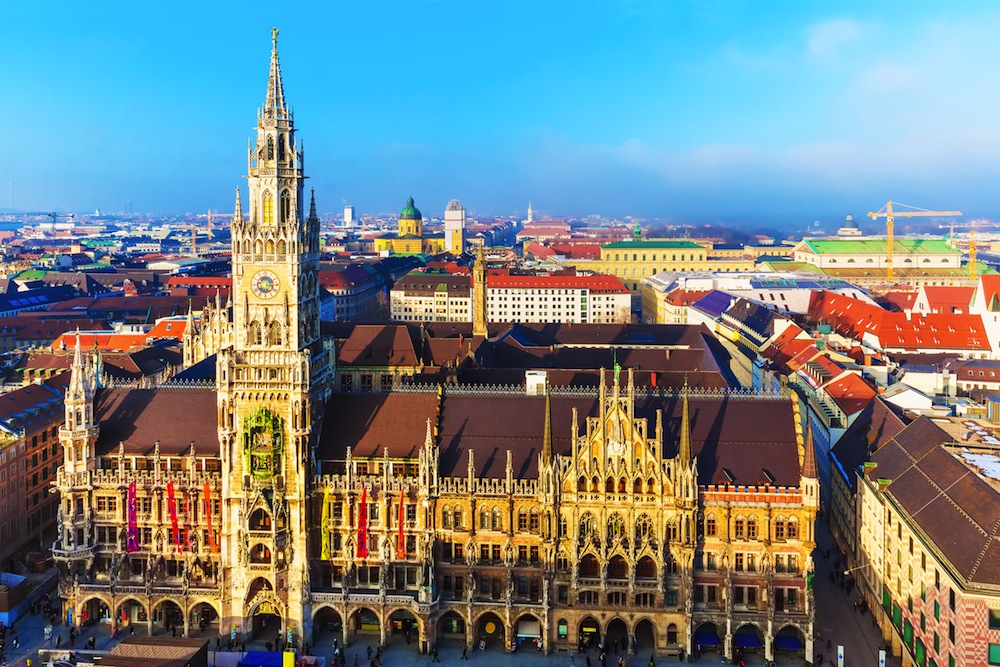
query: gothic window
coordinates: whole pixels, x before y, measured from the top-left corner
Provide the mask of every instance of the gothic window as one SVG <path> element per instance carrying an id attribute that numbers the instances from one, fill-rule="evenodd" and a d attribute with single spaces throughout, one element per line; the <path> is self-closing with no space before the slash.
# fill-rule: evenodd
<path id="1" fill-rule="evenodd" d="M 581 476 L 578 481 L 578 492 L 587 492 L 587 480 L 585 476 Z"/>
<path id="2" fill-rule="evenodd" d="M 540 529 L 540 518 L 539 513 L 536 509 L 532 509 L 529 516 L 529 530 L 533 533 L 538 533 Z"/>
<path id="3" fill-rule="evenodd" d="M 636 568 L 636 577 L 642 579 L 654 579 L 656 576 L 656 565 L 653 559 L 648 556 L 643 556 L 638 562 Z"/>
<path id="4" fill-rule="evenodd" d="M 445 506 L 442 511 L 442 527 L 448 529 L 452 528 L 452 512 L 449 506 Z"/>
<path id="5" fill-rule="evenodd" d="M 263 544 L 257 544 L 251 549 L 250 560 L 253 563 L 271 563 L 271 553 L 268 547 Z"/>
<path id="6" fill-rule="evenodd" d="M 284 162 L 286 158 L 286 139 L 283 137 L 279 139 L 278 146 L 278 157 L 279 161 Z"/>
<path id="7" fill-rule="evenodd" d="M 745 520 L 743 517 L 739 517 L 735 520 L 734 527 L 734 535 L 736 539 L 744 539 L 745 535 Z"/>
<path id="8" fill-rule="evenodd" d="M 502 525 L 500 512 L 498 508 L 494 507 L 491 514 L 491 526 L 493 531 L 499 531 L 503 529 Z"/>
<path id="9" fill-rule="evenodd" d="M 274 242 L 272 239 L 268 239 L 265 244 L 265 254 L 274 254 Z"/>
<path id="10" fill-rule="evenodd" d="M 610 517 L 608 525 L 608 540 L 612 542 L 624 536 L 625 532 L 625 525 L 621 515 L 619 513 L 615 513 Z"/>
<path id="11" fill-rule="evenodd" d="M 488 509 L 484 507 L 480 509 L 479 516 L 479 528 L 485 530 L 489 528 L 489 513 Z"/>
<path id="12" fill-rule="evenodd" d="M 559 521 L 559 537 L 566 537 L 568 534 L 568 524 L 567 520 L 564 516 L 560 516 Z"/>
<path id="13" fill-rule="evenodd" d="M 517 520 L 518 530 L 520 532 L 526 532 L 528 528 L 528 517 L 527 513 L 522 509 L 518 514 Z"/>
<path id="14" fill-rule="evenodd" d="M 279 322 L 273 321 L 268 328 L 268 346 L 278 346 L 282 345 L 282 328 Z"/>
<path id="15" fill-rule="evenodd" d="M 243 245 L 243 250 L 244 254 L 250 254 L 251 252 L 251 244 L 249 240 L 244 240 Z"/>
<path id="16" fill-rule="evenodd" d="M 654 493 L 654 487 L 655 489 L 654 481 L 652 477 L 650 477 L 647 481 L 647 493 L 652 494 Z"/>
<path id="17" fill-rule="evenodd" d="M 778 518 L 775 523 L 775 539 L 780 541 L 785 539 L 785 520 L 782 518 Z"/>
<path id="18" fill-rule="evenodd" d="M 263 242 L 258 238 L 255 242 L 255 254 L 259 255 L 263 254 L 264 247 Z"/>
<path id="19" fill-rule="evenodd" d="M 714 537 L 717 531 L 716 520 L 714 514 L 710 514 L 706 517 L 705 524 L 705 532 L 706 536 L 710 537 Z"/>
<path id="20" fill-rule="evenodd" d="M 267 137 L 267 149 L 266 160 L 274 160 L 274 141 L 272 137 Z"/>
<path id="21" fill-rule="evenodd" d="M 606 478 L 605 491 L 608 493 L 613 493 L 615 488 L 615 480 L 611 477 Z"/>
<path id="22" fill-rule="evenodd" d="M 456 505 L 454 509 L 453 516 L 454 529 L 463 529 L 463 512 L 461 506 Z"/>
<path id="23" fill-rule="evenodd" d="M 259 508 L 251 514 L 249 521 L 249 529 L 252 531 L 267 531 L 271 530 L 271 517 L 263 508 Z"/>
<path id="24" fill-rule="evenodd" d="M 651 518 L 646 514 L 642 514 L 636 522 L 635 531 L 635 539 L 637 543 L 639 543 L 651 537 L 652 537 L 653 527 Z"/>
<path id="25" fill-rule="evenodd" d="M 590 512 L 586 512 L 581 519 L 579 529 L 579 535 L 581 539 L 594 536 L 597 534 L 597 525 L 594 517 Z"/>
<path id="26" fill-rule="evenodd" d="M 263 224 L 274 224 L 274 205 L 273 196 L 270 191 L 265 191 L 263 198 Z"/>
<path id="27" fill-rule="evenodd" d="M 260 322 L 252 321 L 248 329 L 248 345 L 261 345 L 262 341 L 262 334 Z"/>
<path id="28" fill-rule="evenodd" d="M 277 252 L 280 256 L 286 254 L 286 242 L 283 240 L 279 240 L 277 244 Z"/>
<path id="29" fill-rule="evenodd" d="M 757 539 L 757 525 L 756 518 L 750 516 L 747 520 L 747 538 L 751 540 Z"/>
<path id="30" fill-rule="evenodd" d="M 798 539 L 798 524 L 795 518 L 789 518 L 787 525 L 787 535 L 788 539 Z"/>
<path id="31" fill-rule="evenodd" d="M 625 493 L 626 489 L 626 482 L 624 477 L 623 477 L 619 479 L 618 486 L 618 492 L 621 493 Z"/>
<path id="32" fill-rule="evenodd" d="M 280 197 L 280 223 L 286 223 L 290 220 L 291 210 L 291 197 L 288 190 L 283 190 Z"/>

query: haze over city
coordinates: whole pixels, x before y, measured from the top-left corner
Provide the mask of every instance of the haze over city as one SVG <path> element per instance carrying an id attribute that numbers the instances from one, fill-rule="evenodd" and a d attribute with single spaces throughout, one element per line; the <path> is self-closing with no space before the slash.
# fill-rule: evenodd
<path id="1" fill-rule="evenodd" d="M 286 90 L 306 142 L 306 159 L 321 211 L 334 212 L 347 202 L 368 213 L 398 211 L 410 193 L 427 210 L 441 210 L 450 197 L 460 197 L 474 215 L 523 213 L 528 201 L 552 214 L 711 218 L 811 219 L 864 213 L 891 199 L 983 217 L 998 212 L 989 187 L 1000 175 L 1000 130 L 992 117 L 1000 99 L 988 80 L 1000 63 L 1000 48 L 994 36 L 1000 11 L 993 3 L 903 3 L 617 2 L 480 4 L 444 1 L 403 3 L 168 3 L 54 3 L 43 10 L 27 2 L 5 7 L 6 36 L 0 46 L 7 101 L 0 114 L 9 134 L 0 207 L 24 210 L 125 210 L 168 214 L 209 209 L 228 211 L 246 161 L 243 147 L 255 124 L 252 110 L 265 99 L 259 72 L 267 65 L 268 28 L 280 27 Z"/>

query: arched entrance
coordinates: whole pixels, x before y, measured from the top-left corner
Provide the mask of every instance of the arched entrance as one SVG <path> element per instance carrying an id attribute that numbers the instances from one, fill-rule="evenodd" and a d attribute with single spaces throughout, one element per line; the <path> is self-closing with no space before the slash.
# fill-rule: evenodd
<path id="1" fill-rule="evenodd" d="M 88 625 L 96 622 L 105 623 L 111 622 L 111 611 L 107 604 L 101 598 L 92 598 L 85 601 L 80 610 L 80 623 L 83 625 Z"/>
<path id="2" fill-rule="evenodd" d="M 160 634 L 164 633 L 175 637 L 184 633 L 184 616 L 183 612 L 178 604 L 172 600 L 163 600 L 154 607 L 153 620 L 153 634 Z"/>
<path id="3" fill-rule="evenodd" d="M 367 608 L 362 608 L 355 611 L 351 617 L 351 630 L 356 634 L 374 635 L 378 636 L 380 633 L 380 623 L 378 615 L 373 611 Z"/>
<path id="4" fill-rule="evenodd" d="M 708 652 L 721 652 L 721 643 L 717 626 L 713 623 L 703 623 L 697 627 L 693 636 L 694 642 L 695 657 L 697 658 L 701 653 Z"/>
<path id="5" fill-rule="evenodd" d="M 212 605 L 206 602 L 196 603 L 191 609 L 189 620 L 189 636 L 196 636 L 201 634 L 210 637 L 218 636 L 220 633 L 218 613 Z"/>
<path id="6" fill-rule="evenodd" d="M 459 640 L 464 645 L 466 634 L 466 626 L 464 618 L 455 611 L 447 611 L 437 622 L 437 633 L 439 640 Z"/>
<path id="7" fill-rule="evenodd" d="M 252 622 L 250 632 L 251 640 L 260 644 L 275 646 L 281 637 L 282 625 L 282 619 L 279 610 L 275 608 L 272 602 L 262 601 L 252 610 L 251 615 Z"/>
<path id="8" fill-rule="evenodd" d="M 476 630 L 476 650 L 497 650 L 502 651 L 506 650 L 506 634 L 503 622 L 495 613 L 488 612 L 478 618 Z"/>
<path id="9" fill-rule="evenodd" d="M 315 612 L 313 620 L 313 646 L 332 644 L 333 640 L 337 639 L 338 643 L 343 640 L 343 622 L 339 613 L 330 607 L 322 607 Z"/>
<path id="10" fill-rule="evenodd" d="M 733 642 L 734 654 L 739 654 L 756 653 L 762 650 L 763 646 L 763 634 L 756 626 L 749 624 L 745 624 L 737 629 L 733 637 Z"/>
<path id="11" fill-rule="evenodd" d="M 523 648 L 530 648 L 538 650 L 542 649 L 542 629 L 540 620 L 534 614 L 524 614 L 516 620 L 513 628 L 515 645 L 518 649 Z"/>
<path id="12" fill-rule="evenodd" d="M 609 622 L 606 630 L 604 642 L 605 650 L 609 655 L 619 655 L 627 653 L 630 645 L 630 639 L 627 626 L 624 621 L 616 617 Z"/>
<path id="13" fill-rule="evenodd" d="M 412 645 L 416 650 L 419 645 L 419 623 L 417 619 L 409 610 L 403 609 L 397 609 L 390 614 L 387 622 L 389 634 L 387 640 L 388 643 L 398 643 L 408 645 Z"/>
<path id="14" fill-rule="evenodd" d="M 589 616 L 583 619 L 578 627 L 579 651 L 582 653 L 597 646 L 601 638 L 600 625 L 597 620 Z"/>
<path id="15" fill-rule="evenodd" d="M 652 622 L 647 619 L 641 619 L 635 626 L 634 635 L 635 647 L 634 647 L 636 655 L 645 655 L 654 653 L 656 646 L 655 637 L 655 630 Z"/>
<path id="16" fill-rule="evenodd" d="M 596 557 L 591 554 L 587 554 L 579 561 L 579 577 L 584 578 L 595 578 L 599 577 L 599 565 Z"/>
<path id="17" fill-rule="evenodd" d="M 149 619 L 147 610 L 143 604 L 134 598 L 129 598 L 120 603 L 116 611 L 116 617 L 121 625 L 131 626 L 137 634 L 146 632 Z"/>
<path id="18" fill-rule="evenodd" d="M 792 657 L 799 658 L 805 658 L 805 635 L 799 628 L 790 625 L 782 628 L 777 634 L 774 639 L 774 646 L 775 652 Z"/>

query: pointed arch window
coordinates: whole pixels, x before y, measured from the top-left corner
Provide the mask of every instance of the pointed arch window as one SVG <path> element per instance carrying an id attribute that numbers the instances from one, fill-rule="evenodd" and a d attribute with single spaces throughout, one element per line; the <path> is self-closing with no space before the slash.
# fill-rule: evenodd
<path id="1" fill-rule="evenodd" d="M 489 528 L 489 510 L 484 507 L 480 509 L 479 516 L 479 529 L 485 530 Z"/>
<path id="2" fill-rule="evenodd" d="M 268 224 L 274 224 L 274 205 L 273 196 L 270 191 L 265 191 L 263 198 L 263 223 Z"/>
<path id="3" fill-rule="evenodd" d="M 291 196 L 288 190 L 282 190 L 280 197 L 280 223 L 285 223 L 289 222 L 291 215 Z"/>
<path id="4" fill-rule="evenodd" d="M 272 137 L 268 137 L 266 147 L 266 159 L 270 161 L 270 160 L 274 160 L 274 140 Z"/>
<path id="5" fill-rule="evenodd" d="M 256 321 L 252 321 L 248 329 L 248 341 L 250 345 L 261 345 L 262 332 L 260 323 Z"/>
<path id="6" fill-rule="evenodd" d="M 498 508 L 494 507 L 491 514 L 491 528 L 495 531 L 499 531 L 503 529 L 502 525 L 500 512 Z"/>
<path id="7" fill-rule="evenodd" d="M 451 508 L 448 506 L 444 506 L 442 510 L 442 527 L 449 530 L 452 526 L 452 517 L 453 517 Z"/>
<path id="8" fill-rule="evenodd" d="M 540 531 L 540 515 L 537 509 L 533 508 L 530 512 L 529 519 L 529 531 L 537 535 Z"/>
<path id="9" fill-rule="evenodd" d="M 463 512 L 461 505 L 455 505 L 453 512 L 453 524 L 455 529 L 463 529 L 464 525 Z"/>
<path id="10" fill-rule="evenodd" d="M 716 521 L 714 514 L 710 514 L 706 516 L 705 525 L 705 532 L 706 536 L 713 537 L 716 535 L 717 528 Z"/>
<path id="11" fill-rule="evenodd" d="M 280 162 L 284 162 L 286 158 L 286 139 L 283 137 L 279 139 L 278 146 L 278 158 Z"/>
<path id="12" fill-rule="evenodd" d="M 282 345 L 283 339 L 281 324 L 275 321 L 270 324 L 268 328 L 268 345 L 273 346 L 278 346 Z"/>
<path id="13" fill-rule="evenodd" d="M 757 539 L 757 523 L 756 518 L 751 516 L 747 520 L 747 538 L 751 540 Z"/>

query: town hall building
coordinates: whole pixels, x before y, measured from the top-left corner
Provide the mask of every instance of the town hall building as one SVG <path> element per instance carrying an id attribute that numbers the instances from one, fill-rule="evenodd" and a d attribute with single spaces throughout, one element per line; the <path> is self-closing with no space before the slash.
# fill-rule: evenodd
<path id="1" fill-rule="evenodd" d="M 96 621 L 118 627 L 137 625 L 154 634 L 169 625 L 242 641 L 267 635 L 296 647 L 337 638 L 346 645 L 365 633 L 385 642 L 412 636 L 411 650 L 425 652 L 446 641 L 502 652 L 529 643 L 548 653 L 616 639 L 631 651 L 684 655 L 707 651 L 756 651 L 771 660 L 779 650 L 812 656 L 814 605 L 810 582 L 819 494 L 814 447 L 793 397 L 638 385 L 634 368 L 600 369 L 598 386 L 500 385 L 403 385 L 335 386 L 336 348 L 319 333 L 319 223 L 313 198 L 306 208 L 302 151 L 284 94 L 274 29 L 267 91 L 248 158 L 246 205 L 238 191 L 232 224 L 232 296 L 225 305 L 216 300 L 184 337 L 189 370 L 211 366 L 204 376 L 184 372 L 154 388 L 108 386 L 77 340 L 60 437 L 65 455 L 55 483 L 60 499 L 53 555 L 61 572 L 59 591 L 73 625 Z M 487 347 L 498 338 L 487 322 L 485 289 L 474 296 L 472 337 Z M 573 357 L 586 362 L 586 345 Z"/>

